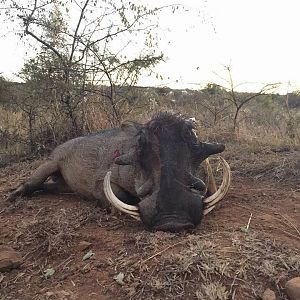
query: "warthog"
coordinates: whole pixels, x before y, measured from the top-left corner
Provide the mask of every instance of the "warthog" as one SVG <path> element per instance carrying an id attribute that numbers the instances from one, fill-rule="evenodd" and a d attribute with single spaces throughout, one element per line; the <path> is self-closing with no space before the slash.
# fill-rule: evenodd
<path id="1" fill-rule="evenodd" d="M 49 159 L 37 169 L 30 179 L 10 194 L 9 198 L 13 199 L 18 196 L 29 195 L 38 190 L 59 192 L 70 191 L 75 192 L 85 197 L 97 199 L 104 206 L 111 204 L 120 210 L 143 222 L 150 229 L 176 232 L 185 229 L 193 228 L 200 223 L 202 217 L 214 208 L 216 203 L 222 199 L 228 190 L 230 182 L 230 169 L 226 161 L 220 157 L 223 168 L 223 181 L 219 189 L 208 190 L 204 182 L 197 175 L 200 164 L 207 159 L 210 155 L 222 152 L 226 147 L 222 144 L 200 142 L 195 134 L 194 123 L 190 120 L 180 115 L 162 111 L 145 124 L 130 122 L 123 123 L 120 128 L 104 130 L 94 134 L 69 140 L 55 149 Z M 53 180 L 47 180 L 50 176 Z"/>

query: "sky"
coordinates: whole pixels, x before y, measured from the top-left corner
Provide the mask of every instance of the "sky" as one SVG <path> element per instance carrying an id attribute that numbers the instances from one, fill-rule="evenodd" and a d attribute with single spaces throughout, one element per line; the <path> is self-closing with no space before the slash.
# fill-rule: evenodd
<path id="1" fill-rule="evenodd" d="M 164 0 L 140 0 L 145 3 L 149 2 L 153 6 L 158 6 L 176 3 L 185 5 L 188 10 L 177 14 L 162 13 L 159 21 L 162 39 L 160 47 L 166 58 L 165 62 L 156 67 L 156 71 L 165 78 L 158 81 L 155 77 L 143 76 L 140 80 L 139 85 L 156 86 L 169 86 L 173 88 L 200 88 L 212 81 L 225 86 L 228 75 L 225 71 L 224 66 L 231 66 L 234 83 L 239 86 L 239 90 L 254 90 L 267 83 L 282 82 L 281 92 L 290 91 L 300 89 L 300 43 L 299 39 L 300 21 L 300 1 L 296 0 L 187 0 L 168 1 Z M 8 78 L 15 78 L 14 74 L 20 70 L 28 56 L 26 49 L 21 41 L 11 33 L 2 32 L 0 26 L 0 73 Z"/>

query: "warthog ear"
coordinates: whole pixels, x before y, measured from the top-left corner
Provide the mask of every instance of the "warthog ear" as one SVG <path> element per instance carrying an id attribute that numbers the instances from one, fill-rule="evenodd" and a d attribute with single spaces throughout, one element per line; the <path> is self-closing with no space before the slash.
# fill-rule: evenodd
<path id="1" fill-rule="evenodd" d="M 207 158 L 211 155 L 223 152 L 225 150 L 225 146 L 224 144 L 216 143 L 208 143 L 200 142 L 197 146 L 196 155 L 200 162 L 201 162 Z"/>
<path id="2" fill-rule="evenodd" d="M 122 123 L 121 126 L 122 131 L 123 131 L 131 135 L 136 135 L 138 132 L 142 127 L 142 125 L 138 123 L 130 121 L 126 121 Z"/>
<path id="3" fill-rule="evenodd" d="M 223 152 L 225 149 L 225 145 L 220 143 L 202 143 L 203 148 L 205 152 L 209 155 L 211 155 Z"/>

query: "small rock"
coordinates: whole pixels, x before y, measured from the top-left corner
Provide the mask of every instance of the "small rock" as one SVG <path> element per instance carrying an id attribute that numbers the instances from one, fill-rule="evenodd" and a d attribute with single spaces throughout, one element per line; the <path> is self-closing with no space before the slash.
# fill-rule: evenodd
<path id="1" fill-rule="evenodd" d="M 277 148 L 272 148 L 271 151 L 276 153 L 289 152 L 290 152 L 290 148 L 288 147 L 281 147 Z"/>
<path id="2" fill-rule="evenodd" d="M 291 300 L 299 300 L 300 298 L 300 277 L 295 277 L 287 282 L 285 286 L 286 290 L 286 292 L 288 296 Z"/>
<path id="3" fill-rule="evenodd" d="M 92 244 L 92 243 L 85 241 L 81 241 L 78 246 L 80 251 L 83 251 L 90 247 Z"/>
<path id="4" fill-rule="evenodd" d="M 272 290 L 268 288 L 268 289 L 265 290 L 262 296 L 262 300 L 276 300 L 276 296 L 274 292 L 273 290 L 272 292 Z"/>
<path id="5" fill-rule="evenodd" d="M 85 261 L 93 257 L 94 257 L 95 253 L 93 252 L 91 251 L 93 250 L 90 250 L 84 255 L 82 260 Z"/>
<path id="6" fill-rule="evenodd" d="M 54 294 L 56 293 L 49 291 L 45 293 L 46 297 L 49 298 L 56 295 Z"/>
<path id="7" fill-rule="evenodd" d="M 114 279 L 114 280 L 121 285 L 123 285 L 126 283 L 123 281 L 125 276 L 124 277 L 124 273 L 120 273 L 112 278 Z"/>
<path id="8" fill-rule="evenodd" d="M 22 257 L 20 253 L 9 247 L 3 246 L 1 246 L 0 249 L 0 272 L 3 271 L 7 271 L 11 269 L 16 268 L 20 266 L 22 262 Z"/>
<path id="9" fill-rule="evenodd" d="M 45 277 L 47 279 L 54 275 L 55 271 L 53 268 L 49 268 L 43 271 L 44 278 Z"/>
<path id="10" fill-rule="evenodd" d="M 71 293 L 67 291 L 63 290 L 60 290 L 62 291 L 58 292 L 64 296 L 71 296 Z"/>

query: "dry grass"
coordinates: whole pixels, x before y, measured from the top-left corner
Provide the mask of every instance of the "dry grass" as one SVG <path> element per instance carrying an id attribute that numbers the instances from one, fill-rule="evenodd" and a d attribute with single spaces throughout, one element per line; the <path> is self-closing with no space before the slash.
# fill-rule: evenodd
<path id="1" fill-rule="evenodd" d="M 14 295 L 16 289 L 28 288 L 28 298 L 35 295 L 37 299 L 55 298 L 65 299 L 57 294 L 40 294 L 40 289 L 50 286 L 54 291 L 59 284 L 70 287 L 71 280 L 84 282 L 82 286 L 76 287 L 77 291 L 86 288 L 86 296 L 90 291 L 103 292 L 110 299 L 188 299 L 221 300 L 259 299 L 266 287 L 272 288 L 280 299 L 286 299 L 283 286 L 287 279 L 299 274 L 300 270 L 300 256 L 294 250 L 283 243 L 284 229 L 293 240 L 299 239 L 299 228 L 280 215 L 280 223 L 273 215 L 267 226 L 280 226 L 282 230 L 281 242 L 273 241 L 273 231 L 253 229 L 246 233 L 240 231 L 237 226 L 221 231 L 217 225 L 207 226 L 204 234 L 196 230 L 190 234 L 154 233 L 144 231 L 144 227 L 123 217 L 109 215 L 91 203 L 82 200 L 69 202 L 56 197 L 44 198 L 39 196 L 25 202 L 24 200 L 8 205 L 3 202 L 0 211 L 1 216 L 0 221 L 3 229 L 0 233 L 1 243 L 10 245 L 23 254 L 25 262 L 21 271 L 7 276 L 1 284 L 7 295 Z M 300 158 L 298 146 L 278 132 L 267 132 L 263 129 L 242 127 L 238 140 L 226 129 L 229 125 L 225 123 L 219 127 L 199 129 L 199 136 L 205 140 L 227 142 L 227 151 L 223 153 L 232 168 L 234 189 L 239 190 L 247 180 L 253 182 L 253 191 L 246 191 L 251 195 L 245 202 L 246 208 L 253 213 L 259 210 L 260 201 L 268 201 L 257 189 L 257 182 L 274 183 L 266 188 L 276 189 L 278 182 L 285 185 L 286 191 L 297 193 L 300 175 Z M 6 194 L 9 188 L 24 180 L 38 163 L 22 162 L 1 170 L 0 180 L 2 196 Z M 93 131 L 109 126 L 99 109 L 94 108 L 86 112 L 85 116 L 91 123 L 86 122 L 87 129 Z M 77 249 L 78 241 L 90 237 L 95 242 L 93 250 L 97 252 L 96 259 L 82 264 L 82 253 Z M 53 266 L 57 271 L 54 279 L 45 280 L 42 276 L 43 270 Z M 242 206 L 232 195 L 232 211 L 239 213 Z M 124 273 L 124 284 L 120 285 L 112 279 L 120 273 Z M 243 205 L 245 193 L 238 196 Z M 25 277 L 33 276 L 28 286 Z M 276 150 L 284 146 L 289 148 L 283 151 Z M 285 198 L 276 197 L 276 204 Z M 139 116 L 140 120 L 145 120 L 148 116 Z M 231 224 L 231 219 L 227 217 L 226 223 Z M 218 162 L 214 160 L 213 165 L 217 167 Z M 216 178 L 220 180 L 221 171 Z M 267 217 L 266 211 L 260 213 Z M 48 203 L 48 198 L 54 202 Z"/>
<path id="2" fill-rule="evenodd" d="M 292 273 L 297 274 L 300 270 L 300 256 L 283 245 L 255 233 L 227 232 L 214 232 L 214 233 L 202 236 L 197 235 L 181 236 L 163 233 L 143 234 L 135 236 L 137 245 L 144 245 L 143 252 L 138 255 L 124 255 L 119 258 L 114 258 L 116 271 L 125 273 L 126 286 L 122 289 L 128 299 L 209 299 L 213 300 L 234 299 L 240 299 L 238 295 L 248 295 L 249 299 L 255 299 L 263 293 L 261 282 L 267 282 L 273 288 L 275 288 L 282 299 L 288 299 L 284 297 L 282 284 Z M 141 260 L 136 261 L 137 256 L 142 256 Z M 227 246 L 223 245 L 225 240 Z"/>
<path id="3" fill-rule="evenodd" d="M 143 110 L 137 107 L 123 117 L 125 119 L 138 121 L 142 122 L 148 120 L 150 116 L 159 111 L 164 110 L 173 110 L 176 112 L 184 112 L 185 115 L 195 117 L 198 122 L 198 131 L 200 138 L 204 140 L 230 142 L 234 141 L 243 144 L 247 144 L 249 149 L 254 152 L 264 148 L 282 148 L 287 147 L 292 150 L 300 150 L 299 145 L 300 127 L 295 129 L 295 134 L 294 138 L 289 137 L 287 133 L 287 128 L 286 119 L 282 118 L 281 122 L 275 126 L 268 124 L 261 125 L 256 124 L 255 120 L 242 121 L 239 126 L 239 131 L 235 134 L 232 133 L 232 120 L 227 115 L 226 119 L 219 120 L 215 125 L 209 124 L 205 121 L 208 118 L 207 113 L 203 108 L 195 108 L 193 104 L 188 102 L 174 105 L 166 102 L 165 99 L 161 99 L 162 105 L 154 107 L 148 106 L 144 107 Z M 0 165 L 4 165 L 16 159 L 16 156 L 30 155 L 28 121 L 22 113 L 18 112 L 14 112 L 6 108 L 0 108 L 0 137 L 8 144 L 4 148 L 0 147 Z M 61 115 L 54 116 L 48 112 L 48 116 L 45 112 L 36 117 L 33 130 L 33 137 L 35 144 L 36 151 L 39 153 L 44 153 L 50 150 L 56 145 L 69 138 L 68 135 L 71 131 L 66 128 L 66 122 Z M 81 128 L 80 130 L 83 134 L 93 132 L 113 126 L 113 121 L 109 115 L 105 114 L 104 108 L 93 102 L 89 102 L 85 105 L 82 105 L 78 118 Z M 9 134 L 9 138 L 1 136 L 3 129 L 6 135 Z"/>
<path id="4" fill-rule="evenodd" d="M 247 177 L 257 181 L 264 179 L 272 180 L 272 181 L 288 183 L 295 188 L 300 188 L 300 184 L 299 180 L 300 176 L 300 158 L 299 151 L 295 150 L 286 150 L 278 152 L 270 147 L 263 147 L 253 150 L 253 148 L 247 144 L 237 144 L 231 143 L 227 145 L 228 153 L 228 160 L 233 171 L 236 176 Z M 241 159 L 243 162 L 243 168 L 240 167 Z"/>
<path id="5" fill-rule="evenodd" d="M 15 292 L 25 288 L 29 300 L 34 296 L 38 299 L 56 298 L 63 299 L 57 286 L 63 285 L 62 290 L 72 292 L 75 299 L 81 299 L 91 292 L 107 295 L 107 299 L 236 299 L 258 299 L 267 287 L 272 288 L 280 299 L 286 299 L 283 287 L 286 280 L 300 273 L 300 257 L 291 245 L 273 240 L 275 228 L 268 230 L 268 226 L 276 226 L 276 235 L 282 229 L 299 236 L 299 224 L 294 213 L 290 219 L 287 210 L 283 216 L 274 215 L 272 211 L 264 210 L 261 204 L 261 197 L 255 183 L 251 186 L 255 192 L 254 198 L 246 185 L 240 193 L 235 194 L 241 201 L 231 195 L 224 203 L 223 207 L 191 233 L 178 234 L 158 232 L 154 233 L 146 231 L 143 226 L 124 217 L 110 215 L 95 206 L 93 202 L 77 199 L 71 195 L 63 196 L 37 195 L 31 199 L 21 199 L 9 205 L 1 200 L 0 217 L 0 224 L 3 229 L 0 233 L 1 243 L 11 246 L 22 253 L 25 261 L 21 270 L 15 270 L 8 274 L 0 283 L 4 293 L 16 299 L 21 299 Z M 259 165 L 258 159 L 254 154 L 253 161 L 249 161 L 249 154 L 238 154 L 244 152 L 236 147 L 227 152 L 232 154 L 229 159 L 234 175 L 233 189 L 240 189 L 252 174 L 245 172 L 244 166 Z M 2 197 L 11 184 L 22 181 L 38 163 L 25 162 L 2 169 L 0 177 Z M 91 241 L 95 257 L 92 261 L 82 262 L 83 253 L 78 247 L 78 243 L 83 240 Z M 255 214 L 248 233 L 241 232 L 240 227 L 246 224 L 251 210 Z M 42 274 L 47 268 L 54 268 L 56 272 L 53 278 L 45 279 Z M 124 273 L 124 284 L 120 285 L 113 278 L 120 273 Z M 275 184 L 267 186 L 275 196 L 276 190 Z M 264 173 L 260 180 L 265 181 L 271 173 Z M 290 235 L 282 234 L 279 239 L 294 238 Z M 282 196 L 278 195 L 273 204 L 277 205 Z M 226 206 L 231 203 L 230 213 L 226 214 Z M 268 161 L 268 155 L 263 151 L 264 161 Z M 235 213 L 242 217 L 242 225 L 237 215 L 230 216 Z M 286 153 L 271 153 L 279 157 Z"/>

